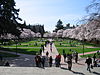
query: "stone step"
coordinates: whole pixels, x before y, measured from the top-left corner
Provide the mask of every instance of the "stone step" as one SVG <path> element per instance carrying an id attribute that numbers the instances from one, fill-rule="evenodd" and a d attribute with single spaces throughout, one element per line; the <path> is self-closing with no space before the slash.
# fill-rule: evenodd
<path id="1" fill-rule="evenodd" d="M 44 68 L 32 67 L 0 67 L 0 75 L 100 75 L 100 71 L 99 73 L 100 69 L 99 67 L 97 67 L 90 71 L 92 71 L 91 73 L 85 69 L 87 68 L 85 67 L 81 68 L 77 68 L 76 66 L 76 68 L 72 68 L 72 71 L 70 71 L 66 68 L 62 67 L 61 68 L 55 67 L 48 67 Z"/>

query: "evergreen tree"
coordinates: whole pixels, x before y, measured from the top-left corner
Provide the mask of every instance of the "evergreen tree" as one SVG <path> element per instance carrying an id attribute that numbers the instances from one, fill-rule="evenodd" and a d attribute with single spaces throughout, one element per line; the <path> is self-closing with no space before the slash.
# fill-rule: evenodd
<path id="1" fill-rule="evenodd" d="M 70 23 L 69 23 L 67 24 L 66 25 L 66 29 L 70 29 L 71 27 L 70 28 Z"/>
<path id="2" fill-rule="evenodd" d="M 59 30 L 64 28 L 62 24 L 64 23 L 59 19 L 57 23 L 55 31 L 57 32 Z"/>
<path id="3" fill-rule="evenodd" d="M 17 20 L 21 20 L 22 22 L 22 19 L 18 17 L 19 13 L 18 15 L 19 9 L 17 9 L 15 8 L 16 4 L 15 6 L 15 1 L 13 0 L 0 0 L 0 35 L 7 35 L 5 34 L 10 33 L 14 35 L 19 37 L 20 33 L 21 33 L 19 29 L 21 26 L 22 25 L 18 23 Z"/>
<path id="4" fill-rule="evenodd" d="M 39 29 L 40 29 L 39 33 L 40 32 L 42 38 L 45 32 L 44 28 L 44 24 L 42 27 L 41 25 Z"/>

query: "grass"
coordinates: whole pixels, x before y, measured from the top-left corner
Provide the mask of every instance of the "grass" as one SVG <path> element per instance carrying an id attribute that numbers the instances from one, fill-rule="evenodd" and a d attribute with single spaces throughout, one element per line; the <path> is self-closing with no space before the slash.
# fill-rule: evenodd
<path id="1" fill-rule="evenodd" d="M 17 51 L 18 53 L 29 54 L 33 55 L 39 52 L 41 45 L 42 44 L 44 44 L 44 41 L 40 39 L 36 39 L 36 40 L 24 42 L 20 42 L 21 45 L 17 45 L 18 49 L 17 47 L 17 50 L 16 49 L 16 44 L 11 45 L 9 46 L 10 45 L 4 46 L 0 46 L 3 47 L 9 47 L 7 48 L 3 48 L 3 50 L 8 51 L 16 52 Z M 59 40 L 58 38 L 58 41 L 54 41 L 55 45 L 57 48 L 58 52 L 62 54 L 63 48 L 66 52 L 67 53 L 71 52 L 69 50 L 71 49 L 78 52 L 79 53 L 83 53 L 82 43 L 78 41 L 73 40 L 69 40 L 63 39 L 65 40 L 61 39 Z M 85 46 L 84 51 L 84 52 L 88 52 L 100 50 L 100 48 L 86 48 L 86 46 L 94 46 L 94 44 L 86 43 L 84 43 L 84 48 Z M 34 47 L 32 48 L 25 48 L 27 47 Z M 11 47 L 15 47 L 15 48 L 9 48 Z M 23 47 L 24 48 L 19 48 L 19 47 Z M 38 43 L 37 44 L 37 45 L 34 44 Z"/>
<path id="2" fill-rule="evenodd" d="M 19 57 L 19 55 L 12 54 L 8 53 L 0 52 L 0 55 L 4 57 Z"/>
<path id="3" fill-rule="evenodd" d="M 56 47 L 77 47 L 81 44 L 83 44 L 77 41 L 74 41 L 70 40 L 72 41 L 68 40 L 65 40 L 61 41 L 56 41 L 54 42 Z M 60 46 L 60 44 L 61 44 L 61 45 Z"/>
<path id="4" fill-rule="evenodd" d="M 60 45 L 59 43 L 54 45 L 57 47 L 78 47 L 78 45 L 72 45 L 66 44 L 62 44 Z"/>
<path id="5" fill-rule="evenodd" d="M 69 40 L 69 39 L 64 39 L 64 40 L 62 40 L 61 39 L 54 42 L 56 47 L 73 47 L 76 46 L 77 47 L 77 46 L 82 46 L 82 42 L 81 41 L 77 41 L 77 40 Z M 84 44 L 85 46 L 100 47 L 100 44 L 87 43 L 87 42 L 84 42 Z M 63 45 L 60 45 L 60 43 Z M 73 46 L 73 45 L 75 45 Z M 72 45 L 72 46 L 71 46 Z"/>
<path id="6" fill-rule="evenodd" d="M 44 44 L 44 41 L 40 39 L 36 39 L 36 40 L 24 42 L 19 42 L 17 46 L 17 48 L 16 50 L 16 44 L 8 45 L 2 45 L 1 48 L 2 50 L 7 51 L 15 52 L 24 54 L 28 54 L 35 55 L 37 53 L 39 53 L 40 49 L 42 44 Z M 25 48 L 27 47 L 34 47 L 32 48 Z M 11 48 L 11 47 L 15 47 L 15 48 Z M 21 47 L 21 48 L 20 49 L 20 47 Z M 23 47 L 23 48 L 22 49 L 22 47 Z"/>
<path id="7" fill-rule="evenodd" d="M 37 42 L 32 41 L 25 43 L 21 43 L 17 45 L 17 47 L 41 47 L 42 44 L 44 44 L 44 42 Z M 16 47 L 16 45 L 17 44 L 13 44 L 11 45 L 1 46 L 4 47 Z M 35 43 L 32 43 L 33 42 Z M 36 44 L 37 44 L 37 45 L 36 46 Z"/>
<path id="8" fill-rule="evenodd" d="M 72 40 L 65 40 L 67 39 L 61 40 L 60 38 L 60 41 L 56 41 L 54 42 L 56 47 L 57 47 L 58 52 L 61 54 L 62 54 L 63 50 L 63 48 L 66 52 L 67 53 L 71 52 L 70 49 L 79 53 L 83 53 L 83 46 L 81 42 L 80 41 Z M 97 47 L 99 46 L 89 43 L 84 43 L 84 52 L 88 52 L 100 50 L 100 48 L 87 48 L 87 46 L 92 47 Z M 60 46 L 60 44 L 61 44 L 61 45 Z"/>
<path id="9" fill-rule="evenodd" d="M 100 44 L 96 44 L 90 43 L 85 43 L 86 46 L 98 47 L 100 47 Z"/>
<path id="10" fill-rule="evenodd" d="M 15 52 L 19 53 L 26 54 L 34 55 L 39 52 L 40 48 L 16 48 L 18 49 L 14 48 L 1 48 L 2 50 L 7 51 Z"/>
<path id="11" fill-rule="evenodd" d="M 79 47 L 74 48 L 72 47 L 73 48 L 63 47 L 57 47 L 58 52 L 61 54 L 62 54 L 63 50 L 63 48 L 66 52 L 67 53 L 71 52 L 70 51 L 70 49 L 79 53 L 83 53 L 83 48 Z M 100 48 L 84 48 L 84 52 L 88 52 L 100 50 Z"/>

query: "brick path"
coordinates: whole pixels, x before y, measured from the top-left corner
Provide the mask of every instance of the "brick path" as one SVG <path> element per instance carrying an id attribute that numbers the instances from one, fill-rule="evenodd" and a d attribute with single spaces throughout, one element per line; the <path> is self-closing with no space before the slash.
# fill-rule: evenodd
<path id="1" fill-rule="evenodd" d="M 90 54 L 97 53 L 97 51 L 91 51 L 93 52 L 88 52 L 84 53 L 84 54 L 85 55 Z M 84 55 L 83 54 L 83 53 L 78 54 L 80 55 Z"/>

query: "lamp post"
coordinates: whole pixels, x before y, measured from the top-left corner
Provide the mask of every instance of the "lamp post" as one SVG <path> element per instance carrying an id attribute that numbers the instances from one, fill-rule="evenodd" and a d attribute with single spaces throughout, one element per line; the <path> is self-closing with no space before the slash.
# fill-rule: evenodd
<path id="1" fill-rule="evenodd" d="M 17 43 L 18 43 L 16 39 L 15 43 L 16 41 L 16 56 L 17 54 Z"/>
<path id="2" fill-rule="evenodd" d="M 83 57 L 84 55 L 84 38 L 83 40 Z"/>
<path id="3" fill-rule="evenodd" d="M 84 32 L 86 29 L 84 26 L 82 33 L 83 31 L 82 39 L 83 49 L 83 57 L 84 55 L 84 46 L 85 34 L 84 36 L 85 32 Z"/>

